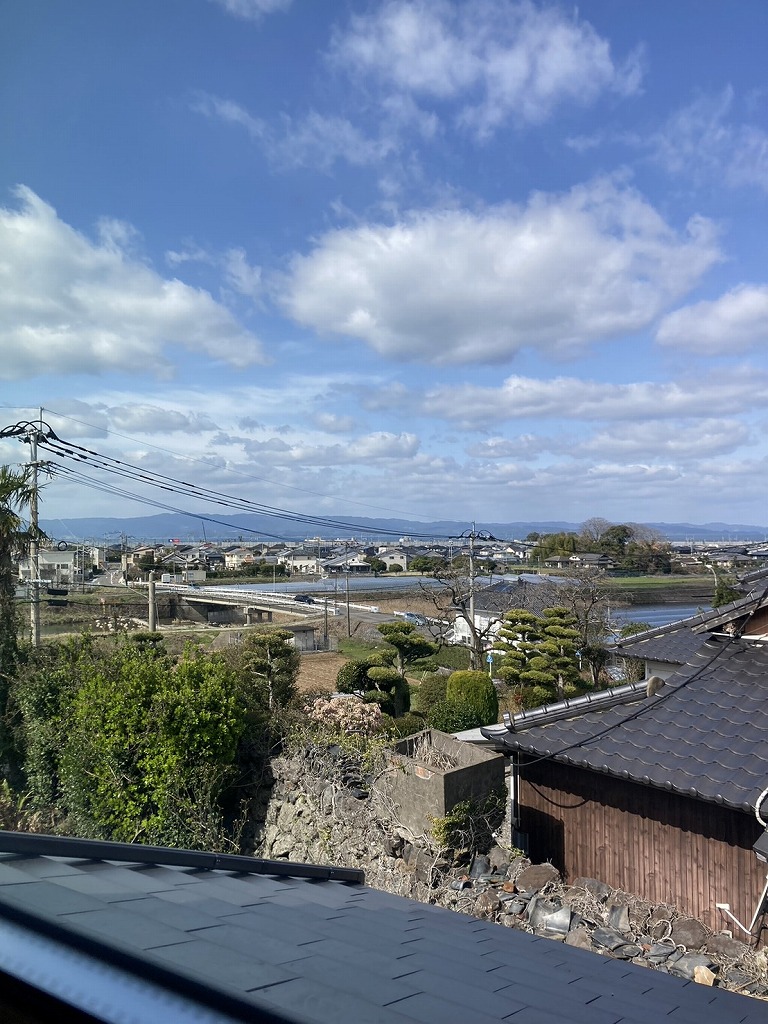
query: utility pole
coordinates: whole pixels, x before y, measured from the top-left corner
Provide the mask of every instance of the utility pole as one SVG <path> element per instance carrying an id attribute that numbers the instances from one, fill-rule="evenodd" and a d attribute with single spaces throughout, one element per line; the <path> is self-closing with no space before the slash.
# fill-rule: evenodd
<path id="1" fill-rule="evenodd" d="M 39 512 L 38 489 L 40 463 L 38 459 L 38 443 L 49 438 L 56 438 L 55 432 L 43 422 L 43 409 L 40 407 L 38 423 L 28 421 L 20 422 L 0 430 L 0 437 L 16 437 L 25 443 L 30 443 L 30 465 L 32 481 L 31 496 L 29 504 L 30 512 L 30 567 L 32 594 L 30 618 L 31 632 L 31 641 L 34 646 L 40 646 L 40 632 L 39 589 L 41 581 L 40 577 L 39 532 Z"/>
<path id="2" fill-rule="evenodd" d="M 32 470 L 32 495 L 30 503 L 30 524 L 31 528 L 30 557 L 32 580 L 32 598 L 30 607 L 31 631 L 31 642 L 34 647 L 40 647 L 40 567 L 39 546 L 37 536 L 39 520 L 38 493 L 38 431 L 33 428 L 29 433 L 31 466 Z M 42 430 L 42 408 L 40 414 L 40 426 Z"/>

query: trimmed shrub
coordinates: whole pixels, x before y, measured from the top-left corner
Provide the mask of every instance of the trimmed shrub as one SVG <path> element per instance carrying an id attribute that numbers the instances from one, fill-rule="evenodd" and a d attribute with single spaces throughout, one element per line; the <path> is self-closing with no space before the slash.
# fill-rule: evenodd
<path id="1" fill-rule="evenodd" d="M 521 691 L 521 703 L 524 710 L 529 710 L 547 704 L 555 702 L 558 699 L 554 691 L 550 688 L 538 685 L 523 687 Z"/>
<path id="2" fill-rule="evenodd" d="M 463 698 L 455 700 L 440 700 L 433 705 L 427 717 L 428 725 L 440 731 L 450 733 L 476 728 L 483 724 L 475 706 Z"/>
<path id="3" fill-rule="evenodd" d="M 398 718 L 390 718 L 385 724 L 385 729 L 390 735 L 400 738 L 421 732 L 427 727 L 427 723 L 424 717 L 417 713 L 413 712 L 409 712 Z"/>
<path id="4" fill-rule="evenodd" d="M 427 716 L 435 703 L 446 699 L 447 675 L 435 673 L 425 677 L 417 689 L 414 702 L 414 708 Z"/>
<path id="5" fill-rule="evenodd" d="M 478 725 L 495 724 L 498 720 L 499 711 L 497 694 L 492 680 L 486 673 L 479 671 L 465 670 L 452 673 L 448 678 L 446 690 L 446 697 L 449 702 L 464 701 L 471 705 L 475 710 L 479 719 Z"/>

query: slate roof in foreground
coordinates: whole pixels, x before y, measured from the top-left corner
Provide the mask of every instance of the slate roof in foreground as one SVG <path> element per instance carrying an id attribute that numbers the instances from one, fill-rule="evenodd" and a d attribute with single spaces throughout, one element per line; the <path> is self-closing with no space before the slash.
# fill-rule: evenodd
<path id="1" fill-rule="evenodd" d="M 194 865 L 182 851 L 154 850 L 141 861 L 146 848 L 113 844 L 110 848 L 60 845 L 58 854 L 35 852 L 37 837 L 0 832 L 0 970 L 30 978 L 72 1002 L 86 998 L 102 1020 L 226 1022 L 236 1020 L 338 1024 L 493 1024 L 641 1024 L 662 1020 L 675 1024 L 768 1023 L 768 1005 L 445 910 L 326 876 L 301 877 L 302 865 L 258 863 L 260 874 Z"/>
<path id="2" fill-rule="evenodd" d="M 671 675 L 660 692 L 633 705 L 586 713 L 518 733 L 506 732 L 501 741 L 506 748 L 588 769 L 751 813 L 756 801 L 768 781 L 768 644 L 733 639 L 709 638 L 683 667 Z"/>

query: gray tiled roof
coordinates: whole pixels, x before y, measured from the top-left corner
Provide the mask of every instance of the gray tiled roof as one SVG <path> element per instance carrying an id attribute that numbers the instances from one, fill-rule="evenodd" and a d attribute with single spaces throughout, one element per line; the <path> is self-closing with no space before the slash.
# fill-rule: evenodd
<path id="1" fill-rule="evenodd" d="M 617 642 L 613 648 L 618 655 L 669 663 L 675 665 L 685 664 L 702 645 L 703 639 L 692 627 L 703 621 L 701 616 L 696 616 L 665 626 L 659 627 L 639 633 Z"/>
<path id="2" fill-rule="evenodd" d="M 134 974 L 129 996 L 133 1001 L 154 985 L 185 992 L 202 1007 L 195 1020 L 262 1020 L 349 1024 L 413 1024 L 492 1024 L 501 1020 L 519 1024 L 642 1024 L 663 1019 L 671 1024 L 718 1024 L 768 1022 L 767 1004 L 702 986 L 353 883 L 334 880 L 198 869 L 173 863 L 178 851 L 163 851 L 168 863 L 135 863 L 130 856 L 135 847 L 113 847 L 109 860 L 34 853 L 34 837 L 26 855 L 0 853 L 0 947 L 4 928 L 44 921 L 56 940 L 102 953 L 106 961 Z M 104 968 L 98 978 L 102 1008 L 117 997 Z M 77 992 L 79 966 L 71 962 L 67 991 Z M 146 1019 L 134 1016 L 108 1016 L 104 1019 Z M 162 1020 L 192 1019 L 178 1014 Z"/>
<path id="3" fill-rule="evenodd" d="M 704 643 L 686 665 L 671 676 L 659 693 L 637 705 L 593 712 L 504 737 L 503 742 L 509 748 L 571 764 L 749 812 L 768 780 L 768 644 L 713 638 Z"/>

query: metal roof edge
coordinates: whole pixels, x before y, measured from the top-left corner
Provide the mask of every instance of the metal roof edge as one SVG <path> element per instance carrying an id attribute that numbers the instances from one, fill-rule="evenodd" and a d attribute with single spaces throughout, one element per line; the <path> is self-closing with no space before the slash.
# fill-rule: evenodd
<path id="1" fill-rule="evenodd" d="M 356 883 L 364 884 L 365 876 L 363 869 L 268 860 L 238 855 L 211 853 L 200 851 L 97 840 L 62 837 L 44 834 L 24 833 L 0 830 L 0 853 L 4 852 L 30 856 L 54 856 L 196 868 L 202 870 L 218 870 Z"/>

